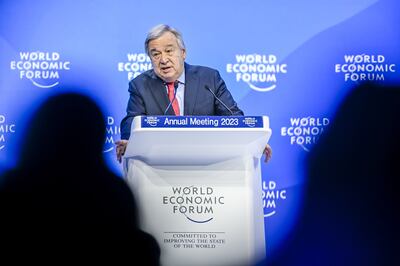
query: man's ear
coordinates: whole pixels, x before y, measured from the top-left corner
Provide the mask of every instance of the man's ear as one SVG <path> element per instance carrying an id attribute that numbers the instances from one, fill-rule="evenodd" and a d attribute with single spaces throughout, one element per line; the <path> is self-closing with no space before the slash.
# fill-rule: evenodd
<path id="1" fill-rule="evenodd" d="M 182 56 L 185 61 L 186 58 L 186 49 L 182 49 Z"/>

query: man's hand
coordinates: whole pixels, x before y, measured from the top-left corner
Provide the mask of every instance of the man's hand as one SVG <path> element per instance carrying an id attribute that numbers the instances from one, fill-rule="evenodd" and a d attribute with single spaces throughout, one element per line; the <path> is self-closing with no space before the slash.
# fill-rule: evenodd
<path id="1" fill-rule="evenodd" d="M 117 159 L 121 164 L 122 158 L 122 157 L 125 153 L 126 148 L 128 143 L 128 140 L 125 140 L 123 139 L 115 142 L 116 146 L 116 151 Z"/>
<path id="2" fill-rule="evenodd" d="M 272 155 L 272 150 L 270 146 L 268 145 L 270 144 L 266 144 L 265 148 L 264 149 L 263 154 L 265 155 L 265 159 L 264 162 L 266 163 L 271 159 Z"/>

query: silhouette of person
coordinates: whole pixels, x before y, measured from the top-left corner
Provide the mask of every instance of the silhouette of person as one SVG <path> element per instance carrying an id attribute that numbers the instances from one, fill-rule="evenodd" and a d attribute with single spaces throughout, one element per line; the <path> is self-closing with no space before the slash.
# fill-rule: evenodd
<path id="1" fill-rule="evenodd" d="M 296 227 L 277 253 L 270 256 L 266 265 L 364 265 L 400 265 L 397 253 L 398 229 L 399 222 L 396 213 L 398 209 L 399 198 L 396 191 L 395 181 L 400 175 L 397 159 L 400 148 L 400 126 L 399 121 L 400 87 L 371 84 L 363 84 L 349 93 L 337 111 L 333 120 L 310 154 L 307 163 L 307 180 L 303 210 Z"/>
<path id="2" fill-rule="evenodd" d="M 6 244 L 9 251 L 36 251 L 36 256 L 41 260 L 46 258 L 51 250 L 62 256 L 74 257 L 80 255 L 93 256 L 89 249 L 97 251 L 97 258 L 118 253 L 118 258 L 125 257 L 134 265 L 133 259 L 140 265 L 159 265 L 160 249 L 154 238 L 138 229 L 137 210 L 133 195 L 125 181 L 111 173 L 103 162 L 102 151 L 105 135 L 105 122 L 99 107 L 86 96 L 73 93 L 67 93 L 52 97 L 43 103 L 34 115 L 26 131 L 26 136 L 21 147 L 21 152 L 17 168 L 5 174 L 0 188 L 2 216 L 1 223 L 1 241 Z"/>

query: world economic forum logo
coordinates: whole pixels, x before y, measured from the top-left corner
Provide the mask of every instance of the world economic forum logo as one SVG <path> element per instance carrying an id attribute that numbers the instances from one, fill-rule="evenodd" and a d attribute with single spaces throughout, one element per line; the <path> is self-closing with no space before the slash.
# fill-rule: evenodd
<path id="1" fill-rule="evenodd" d="M 234 63 L 227 63 L 226 68 L 227 73 L 231 73 L 235 74 L 236 82 L 244 82 L 252 89 L 259 92 L 266 92 L 274 90 L 277 86 L 278 79 L 278 75 L 285 74 L 287 73 L 287 64 L 278 63 L 277 56 L 272 54 L 236 54 Z"/>
<path id="2" fill-rule="evenodd" d="M 173 214 L 184 215 L 189 222 L 198 223 L 207 223 L 213 220 L 215 213 L 220 206 L 225 204 L 225 197 L 217 193 L 215 188 L 209 186 L 205 187 L 201 186 L 173 186 L 169 194 L 162 197 L 162 201 L 163 205 L 171 207 L 171 211 Z"/>
<path id="3" fill-rule="evenodd" d="M 6 117 L 5 115 L 0 114 L 0 150 L 3 150 L 6 146 L 6 135 L 7 135 L 15 133 L 15 124 L 9 123 L 5 123 L 7 122 Z"/>
<path id="4" fill-rule="evenodd" d="M 37 51 L 35 52 L 19 52 L 19 60 L 14 60 L 10 62 L 10 69 L 18 71 L 20 79 L 27 79 L 31 81 L 36 87 L 45 88 L 51 88 L 57 86 L 59 83 L 60 75 L 61 71 L 66 71 L 70 70 L 70 61 L 62 61 L 61 58 L 60 53 L 56 52 L 45 52 Z"/>
<path id="5" fill-rule="evenodd" d="M 127 53 L 126 56 L 126 61 L 122 61 L 117 63 L 117 68 L 119 72 L 123 72 L 127 73 L 127 80 L 131 80 L 139 75 L 144 72 L 148 70 L 152 69 L 152 66 L 150 58 L 144 53 Z"/>
<path id="6" fill-rule="evenodd" d="M 346 82 L 351 82 L 374 81 L 385 81 L 385 75 L 389 73 L 396 73 L 396 64 L 388 62 L 387 61 L 384 55 L 364 54 L 348 54 L 343 56 L 344 62 L 335 64 L 335 73 L 343 73 L 345 83 Z"/>
<path id="7" fill-rule="evenodd" d="M 157 126 L 160 120 L 157 117 L 149 116 L 144 118 L 144 122 L 153 127 Z"/>
<path id="8" fill-rule="evenodd" d="M 107 153 L 113 150 L 115 145 L 115 138 L 118 138 L 120 135 L 120 126 L 117 125 L 116 126 L 114 117 L 110 116 L 107 116 L 107 117 L 106 138 L 105 143 L 103 150 L 104 153 Z"/>
<path id="9" fill-rule="evenodd" d="M 243 123 L 249 127 L 255 127 L 255 126 L 257 123 L 257 118 L 253 117 L 246 117 L 245 119 L 244 117 Z"/>
<path id="10" fill-rule="evenodd" d="M 290 118 L 290 122 L 288 126 L 281 127 L 281 137 L 288 137 L 291 145 L 298 145 L 305 151 L 309 152 L 312 146 L 316 143 L 320 136 L 323 132 L 330 122 L 329 118 L 325 117 L 315 117 L 310 116 L 306 117 L 294 117 Z"/>
<path id="11" fill-rule="evenodd" d="M 287 192 L 286 189 L 280 189 L 277 187 L 277 183 L 274 181 L 268 181 L 270 182 L 263 181 L 262 186 L 262 195 L 264 211 L 264 217 L 268 217 L 272 216 L 276 214 L 277 206 L 277 202 L 281 201 L 286 200 L 287 196 Z"/>

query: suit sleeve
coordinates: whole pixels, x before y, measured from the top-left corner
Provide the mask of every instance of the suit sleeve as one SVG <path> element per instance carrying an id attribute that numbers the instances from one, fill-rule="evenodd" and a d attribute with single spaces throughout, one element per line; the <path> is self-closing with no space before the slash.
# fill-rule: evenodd
<path id="1" fill-rule="evenodd" d="M 216 96 L 227 106 L 228 106 L 231 111 L 232 111 L 233 115 L 241 116 L 244 115 L 243 111 L 240 109 L 227 88 L 225 83 L 223 79 L 221 77 L 218 71 L 217 72 L 216 70 L 214 79 L 216 92 L 215 90 L 215 92 Z M 230 111 L 226 108 L 217 100 L 215 100 L 215 111 L 216 115 L 228 116 L 232 115 Z"/>
<path id="2" fill-rule="evenodd" d="M 126 115 L 121 122 L 121 139 L 125 139 L 128 140 L 130 136 L 131 129 L 131 125 L 134 117 L 140 115 L 146 115 L 146 111 L 144 103 L 143 98 L 140 93 L 133 81 L 132 80 L 129 84 L 129 88 L 128 90 L 130 95 L 129 98 L 126 110 Z"/>

